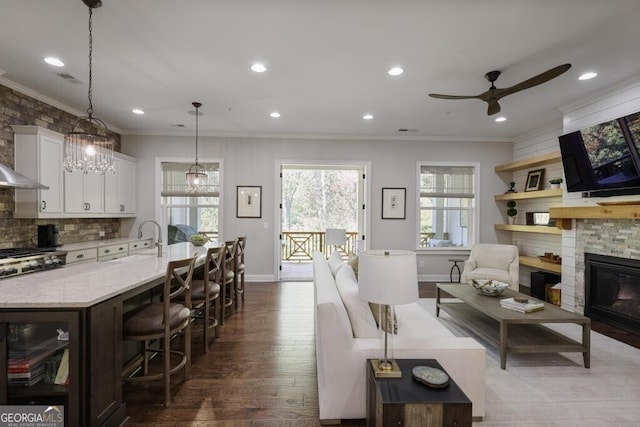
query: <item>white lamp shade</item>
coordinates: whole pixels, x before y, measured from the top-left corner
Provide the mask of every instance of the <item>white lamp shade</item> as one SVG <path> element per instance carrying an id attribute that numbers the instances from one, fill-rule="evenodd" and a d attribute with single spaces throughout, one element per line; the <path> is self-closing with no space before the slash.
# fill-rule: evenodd
<path id="1" fill-rule="evenodd" d="M 326 245 L 344 245 L 346 241 L 346 229 L 326 229 Z"/>
<path id="2" fill-rule="evenodd" d="M 359 253 L 358 270 L 358 284 L 360 297 L 366 301 L 381 304 L 394 305 L 411 303 L 419 299 L 416 257 L 415 252 L 399 250 L 370 250 Z"/>

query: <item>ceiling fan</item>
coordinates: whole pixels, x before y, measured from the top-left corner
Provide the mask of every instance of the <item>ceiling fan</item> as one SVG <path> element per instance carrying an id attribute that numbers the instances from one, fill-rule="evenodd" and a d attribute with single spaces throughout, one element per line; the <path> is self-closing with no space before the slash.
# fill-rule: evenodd
<path id="1" fill-rule="evenodd" d="M 567 63 L 553 68 L 510 87 L 506 88 L 496 88 L 494 84 L 501 73 L 500 71 L 491 71 L 485 74 L 485 78 L 491 83 L 491 87 L 486 91 L 478 95 L 472 96 L 448 95 L 429 93 L 430 97 L 441 99 L 479 99 L 488 103 L 487 115 L 492 115 L 500 112 L 501 108 L 498 101 L 505 96 L 539 85 L 557 77 L 570 69 L 571 65 Z"/>

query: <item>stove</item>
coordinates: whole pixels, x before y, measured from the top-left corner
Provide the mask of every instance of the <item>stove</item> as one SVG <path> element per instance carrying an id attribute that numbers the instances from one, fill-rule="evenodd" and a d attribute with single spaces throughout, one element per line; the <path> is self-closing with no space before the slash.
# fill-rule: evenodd
<path id="1" fill-rule="evenodd" d="M 11 248 L 7 249 L 0 249 L 0 279 L 17 276 L 23 274 L 48 270 L 61 267 L 66 264 L 66 257 L 67 251 L 60 250 L 56 248 Z"/>

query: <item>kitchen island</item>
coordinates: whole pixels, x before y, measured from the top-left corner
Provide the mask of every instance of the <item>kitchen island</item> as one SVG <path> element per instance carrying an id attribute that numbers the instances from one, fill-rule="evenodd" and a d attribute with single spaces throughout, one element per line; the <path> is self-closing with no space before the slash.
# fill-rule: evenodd
<path id="1" fill-rule="evenodd" d="M 204 265 L 206 247 L 195 247 L 188 242 L 163 247 L 162 257 L 157 257 L 157 248 L 143 249 L 132 255 L 105 262 L 86 262 L 68 265 L 61 268 L 0 280 L 0 364 L 5 370 L 0 376 L 0 404 L 65 405 L 65 426 L 121 426 L 126 420 L 125 404 L 122 399 L 122 317 L 125 306 L 131 306 L 131 301 L 162 283 L 169 261 L 197 256 L 196 265 Z M 57 328 L 68 332 L 69 339 L 66 343 L 54 340 L 56 349 L 66 348 L 68 352 L 69 379 L 66 384 L 48 384 L 43 380 L 31 385 L 16 384 L 8 379 L 8 359 L 17 354 L 35 365 L 38 354 L 43 354 L 44 350 L 33 350 L 39 343 L 53 340 Z M 8 332 L 24 324 L 37 325 L 35 338 L 18 340 Z"/>

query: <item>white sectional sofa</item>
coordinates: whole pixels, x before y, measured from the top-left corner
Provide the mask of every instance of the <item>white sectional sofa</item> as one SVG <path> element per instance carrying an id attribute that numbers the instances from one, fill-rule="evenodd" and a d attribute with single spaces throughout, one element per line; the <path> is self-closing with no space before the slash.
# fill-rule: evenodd
<path id="1" fill-rule="evenodd" d="M 380 358 L 381 341 L 377 336 L 375 321 L 367 303 L 357 297 L 357 280 L 350 265 L 333 260 L 329 263 L 321 252 L 313 255 L 315 299 L 315 334 L 318 384 L 319 416 L 322 424 L 339 424 L 342 419 L 366 418 L 366 359 Z M 431 313 L 427 312 L 419 300 L 410 304 L 395 306 L 399 329 L 393 339 L 393 358 L 436 359 L 463 390 L 472 402 L 472 412 L 474 419 L 482 419 L 485 412 L 485 348 L 472 338 L 455 336 Z"/>

